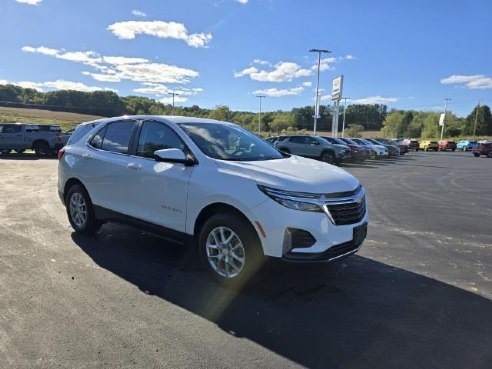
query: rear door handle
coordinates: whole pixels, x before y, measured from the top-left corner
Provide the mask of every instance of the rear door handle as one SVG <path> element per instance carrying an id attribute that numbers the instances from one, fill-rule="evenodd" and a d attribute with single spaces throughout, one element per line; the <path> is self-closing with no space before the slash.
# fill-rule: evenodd
<path id="1" fill-rule="evenodd" d="M 127 166 L 128 168 L 133 169 L 140 169 L 141 167 L 141 165 L 137 163 L 129 163 Z"/>

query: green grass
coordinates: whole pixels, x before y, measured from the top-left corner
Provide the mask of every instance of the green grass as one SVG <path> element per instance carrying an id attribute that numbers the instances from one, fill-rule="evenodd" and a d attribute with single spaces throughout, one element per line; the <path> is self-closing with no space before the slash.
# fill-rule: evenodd
<path id="1" fill-rule="evenodd" d="M 21 122 L 23 123 L 46 124 L 56 124 L 61 126 L 62 131 L 70 130 L 80 123 L 101 118 L 102 117 L 96 116 L 72 113 L 35 109 L 13 108 L 0 107 L 0 122 L 5 123 Z"/>

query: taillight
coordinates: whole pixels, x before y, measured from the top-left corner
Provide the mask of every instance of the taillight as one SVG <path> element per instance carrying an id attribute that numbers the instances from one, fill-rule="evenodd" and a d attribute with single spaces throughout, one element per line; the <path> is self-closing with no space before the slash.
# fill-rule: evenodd
<path id="1" fill-rule="evenodd" d="M 59 151 L 58 149 L 57 155 L 57 159 L 60 160 L 61 160 L 61 159 L 63 156 L 65 152 L 64 149 L 60 149 Z"/>

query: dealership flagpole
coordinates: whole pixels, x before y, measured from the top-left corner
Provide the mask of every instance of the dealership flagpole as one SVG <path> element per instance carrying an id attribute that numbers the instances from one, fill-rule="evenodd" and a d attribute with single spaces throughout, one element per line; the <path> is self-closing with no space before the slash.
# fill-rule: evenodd
<path id="1" fill-rule="evenodd" d="M 317 126 L 317 120 L 319 117 L 319 88 L 320 72 L 320 68 L 321 54 L 324 53 L 330 53 L 331 51 L 320 49 L 310 49 L 309 52 L 317 52 L 318 54 L 317 76 L 317 84 L 315 100 L 314 119 L 314 123 L 313 132 L 314 136 L 316 134 Z"/>
<path id="2" fill-rule="evenodd" d="M 441 132 L 440 140 L 444 139 L 443 138 L 443 136 L 445 125 L 446 114 L 447 108 L 447 103 L 452 99 L 448 98 L 444 98 L 445 102 L 444 114 L 442 123 Z"/>

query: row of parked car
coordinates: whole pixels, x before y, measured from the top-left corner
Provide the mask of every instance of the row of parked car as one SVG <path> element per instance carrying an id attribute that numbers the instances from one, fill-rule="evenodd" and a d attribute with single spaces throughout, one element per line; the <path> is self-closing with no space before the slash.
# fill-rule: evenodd
<path id="1" fill-rule="evenodd" d="M 484 155 L 488 157 L 492 157 L 492 141 L 461 140 L 457 142 L 449 140 L 434 141 L 432 140 L 423 140 L 420 142 L 414 139 L 407 139 L 397 140 L 382 138 L 372 139 L 374 138 L 346 138 L 310 135 L 284 135 L 270 137 L 265 140 L 270 143 L 280 150 L 289 153 L 306 157 L 315 158 L 329 163 L 336 164 L 343 162 L 358 161 L 362 161 L 368 159 L 376 159 L 392 157 L 396 157 L 403 155 L 411 150 L 420 151 L 454 151 L 458 150 L 467 151 L 472 151 L 473 155 L 477 157 Z"/>
<path id="2" fill-rule="evenodd" d="M 458 150 L 465 151 L 471 151 L 474 156 L 478 157 L 482 155 L 489 157 L 492 157 L 492 153 L 491 149 L 492 141 L 488 140 L 483 140 L 479 141 L 473 140 L 461 140 L 457 142 L 449 140 L 434 141 L 428 140 L 424 140 L 420 142 L 414 139 L 405 139 L 400 142 L 406 145 L 411 149 L 427 151 L 431 150 L 438 151 L 454 151 Z"/>
<path id="3" fill-rule="evenodd" d="M 376 159 L 392 157 L 397 157 L 406 153 L 409 151 L 408 146 L 395 140 L 385 139 L 378 139 L 346 138 L 322 136 L 310 135 L 282 135 L 265 139 L 280 150 L 284 152 L 307 157 L 319 159 L 328 163 L 335 164 L 343 162 L 358 161 L 362 161 L 368 159 Z"/>

